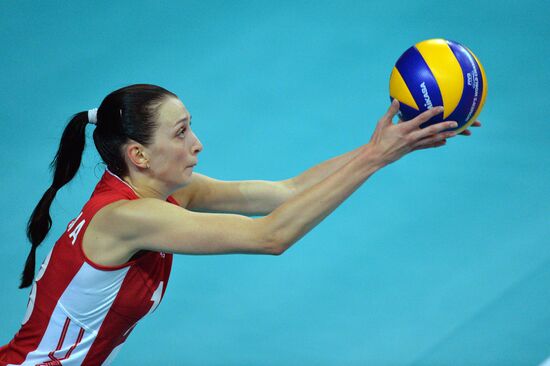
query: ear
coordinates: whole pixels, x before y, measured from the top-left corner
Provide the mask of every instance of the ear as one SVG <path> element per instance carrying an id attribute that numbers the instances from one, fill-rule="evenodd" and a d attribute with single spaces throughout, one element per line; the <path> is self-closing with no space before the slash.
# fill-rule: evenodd
<path id="1" fill-rule="evenodd" d="M 140 144 L 132 141 L 127 145 L 125 149 L 126 153 L 126 157 L 128 158 L 130 164 L 134 165 L 138 168 L 145 169 L 149 168 L 149 159 L 144 147 Z"/>

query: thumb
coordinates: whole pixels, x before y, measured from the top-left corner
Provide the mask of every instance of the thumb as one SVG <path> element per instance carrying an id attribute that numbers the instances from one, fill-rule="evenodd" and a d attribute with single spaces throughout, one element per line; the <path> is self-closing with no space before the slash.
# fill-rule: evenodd
<path id="1" fill-rule="evenodd" d="M 400 104 L 398 100 L 394 98 L 391 103 L 390 106 L 387 111 L 384 119 L 388 122 L 391 123 L 392 123 L 393 118 L 399 111 Z"/>

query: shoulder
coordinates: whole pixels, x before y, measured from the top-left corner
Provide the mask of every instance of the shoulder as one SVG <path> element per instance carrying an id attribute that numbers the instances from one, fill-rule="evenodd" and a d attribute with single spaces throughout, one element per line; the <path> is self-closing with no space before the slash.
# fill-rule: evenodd
<path id="1" fill-rule="evenodd" d="M 148 237 L 153 230 L 163 222 L 167 222 L 169 217 L 186 210 L 174 204 L 154 198 L 140 198 L 133 200 L 119 200 L 106 205 L 96 212 L 85 232 L 82 244 L 85 255 L 95 263 L 103 265 L 119 265 L 125 263 L 139 250 L 134 243 L 143 237 Z"/>
<path id="2" fill-rule="evenodd" d="M 124 264 L 135 252 L 129 249 L 120 238 L 120 227 L 124 226 L 115 218 L 120 207 L 125 205 L 130 200 L 119 200 L 101 207 L 93 216 L 84 234 L 82 241 L 82 249 L 86 257 L 93 262 L 100 265 L 106 266 Z"/>
<path id="3" fill-rule="evenodd" d="M 152 198 L 140 198 L 129 200 L 125 199 L 116 201 L 105 206 L 98 210 L 90 224 L 94 224 L 95 227 L 114 233 L 126 225 L 120 225 L 121 223 L 128 224 L 128 221 L 138 219 L 149 212 L 160 204 L 161 206 L 164 201 Z M 164 202 L 166 204 L 170 203 Z"/>
<path id="4" fill-rule="evenodd" d="M 97 212 L 90 225 L 93 225 L 95 230 L 116 240 L 121 241 L 132 240 L 150 230 L 154 227 L 175 219 L 180 218 L 187 211 L 180 206 L 169 202 L 154 198 L 141 198 L 132 200 L 121 200 L 107 205 Z"/>

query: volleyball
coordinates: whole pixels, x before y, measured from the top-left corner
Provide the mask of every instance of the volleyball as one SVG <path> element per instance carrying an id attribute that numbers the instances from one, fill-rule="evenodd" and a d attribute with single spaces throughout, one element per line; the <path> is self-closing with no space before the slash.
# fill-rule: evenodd
<path id="1" fill-rule="evenodd" d="M 477 118 L 484 104 L 487 93 L 487 82 L 485 72 L 479 60 L 470 49 L 460 43 L 444 39 L 430 39 L 418 43 L 408 49 L 399 57 L 390 75 L 390 100 L 397 99 L 400 103 L 399 118 L 405 121 L 412 119 L 423 112 L 434 107 L 443 106 L 445 110 L 421 125 L 422 128 L 447 120 L 457 121 L 458 127 L 451 129 L 460 133 L 470 126 Z"/>

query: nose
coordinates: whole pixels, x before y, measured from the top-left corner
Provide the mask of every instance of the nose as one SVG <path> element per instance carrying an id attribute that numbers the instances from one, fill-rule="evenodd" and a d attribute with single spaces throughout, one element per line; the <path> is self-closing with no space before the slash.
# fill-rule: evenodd
<path id="1" fill-rule="evenodd" d="M 196 140 L 193 146 L 193 154 L 196 155 L 203 150 L 203 146 L 199 139 L 195 136 Z"/>

